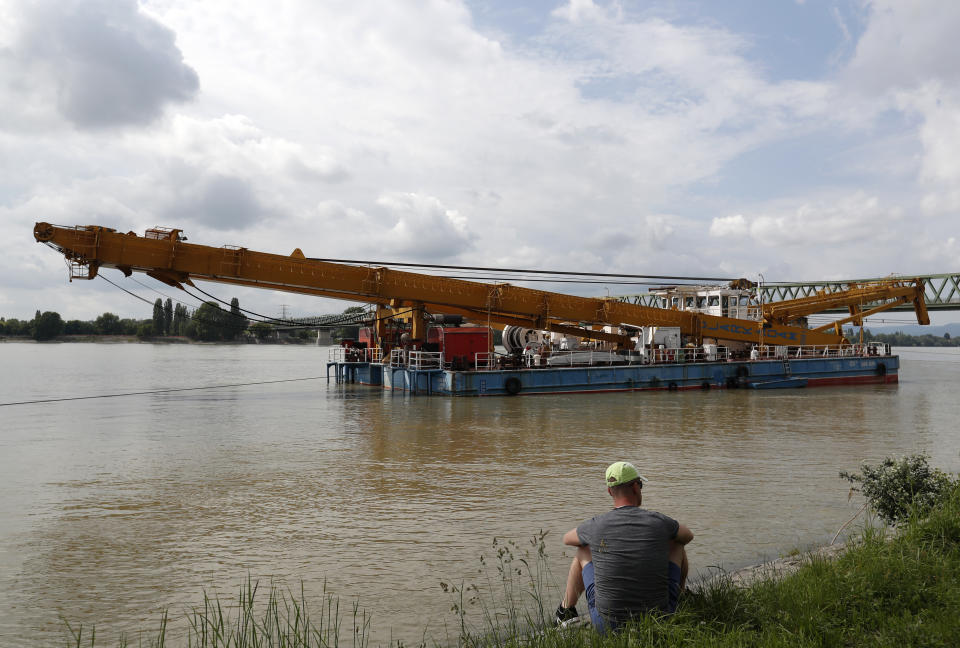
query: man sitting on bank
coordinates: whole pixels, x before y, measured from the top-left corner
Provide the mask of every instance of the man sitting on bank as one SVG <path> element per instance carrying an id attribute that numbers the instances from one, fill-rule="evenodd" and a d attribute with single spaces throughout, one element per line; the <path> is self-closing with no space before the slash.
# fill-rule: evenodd
<path id="1" fill-rule="evenodd" d="M 640 508 L 644 478 L 631 463 L 621 461 L 610 465 L 606 472 L 607 489 L 613 500 L 614 509 L 584 522 L 564 535 L 563 544 L 578 547 L 569 571 L 564 598 L 556 613 L 558 623 L 577 616 L 576 605 L 581 593 L 585 592 L 591 620 L 599 631 L 612 630 L 634 616 L 648 612 L 673 613 L 676 608 L 679 594 L 685 586 L 688 569 L 685 547 L 694 537 L 689 528 L 666 515 Z"/>

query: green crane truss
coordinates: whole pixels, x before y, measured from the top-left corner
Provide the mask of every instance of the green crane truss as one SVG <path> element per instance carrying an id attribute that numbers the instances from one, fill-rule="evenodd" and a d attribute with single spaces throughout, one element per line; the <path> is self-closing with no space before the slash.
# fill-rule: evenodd
<path id="1" fill-rule="evenodd" d="M 759 291 L 764 304 L 813 296 L 819 291 L 824 290 L 831 292 L 849 289 L 852 284 L 876 281 L 887 278 L 854 279 L 831 282 L 808 282 L 786 283 L 774 282 L 764 283 Z M 944 311 L 949 310 L 960 310 L 960 272 L 947 274 L 913 275 L 902 275 L 906 278 L 920 277 L 925 283 L 925 301 L 928 310 Z M 621 301 L 633 304 L 655 307 L 661 305 L 654 294 L 647 293 L 624 295 L 616 297 Z M 913 311 L 913 305 L 909 303 L 893 307 L 890 311 Z M 847 312 L 847 308 L 837 308 L 826 312 Z"/>

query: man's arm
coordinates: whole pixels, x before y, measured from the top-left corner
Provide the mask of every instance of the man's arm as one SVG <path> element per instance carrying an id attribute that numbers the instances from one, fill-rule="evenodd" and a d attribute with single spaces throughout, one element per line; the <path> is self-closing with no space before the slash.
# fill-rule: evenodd
<path id="1" fill-rule="evenodd" d="M 577 533 L 577 529 L 575 528 L 569 531 L 564 535 L 562 540 L 564 545 L 575 546 L 584 546 Z"/>
<path id="2" fill-rule="evenodd" d="M 680 545 L 685 545 L 694 539 L 694 535 L 690 529 L 685 525 L 681 523 L 678 523 L 678 529 L 676 535 L 673 539 L 673 541 Z M 564 539 L 566 540 L 566 535 Z"/>

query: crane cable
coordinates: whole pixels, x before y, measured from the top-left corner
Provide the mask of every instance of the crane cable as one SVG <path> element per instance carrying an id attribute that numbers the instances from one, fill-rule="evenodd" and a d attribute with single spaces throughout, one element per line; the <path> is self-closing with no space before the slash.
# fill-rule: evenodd
<path id="1" fill-rule="evenodd" d="M 344 314 L 324 324 L 311 325 L 307 325 L 301 322 L 279 318 L 275 318 L 257 313 L 238 306 L 239 310 L 250 315 L 261 318 L 260 322 L 267 323 L 277 323 L 301 327 L 312 328 L 322 328 L 338 326 L 346 323 L 351 324 L 357 320 L 360 313 L 348 314 Z M 205 291 L 198 286 L 194 285 L 193 287 L 202 294 L 232 308 L 232 304 L 229 304 L 225 301 Z M 180 288 L 196 299 L 203 301 L 184 287 Z"/>
<path id="2" fill-rule="evenodd" d="M 396 312 L 388 316 L 370 318 L 370 317 L 363 318 L 361 322 L 357 322 L 359 313 L 346 315 L 325 325 L 316 325 L 302 324 L 293 320 L 286 320 L 274 318 L 266 318 L 266 320 L 255 320 L 270 324 L 270 320 L 282 323 L 290 323 L 290 328 L 302 328 L 306 329 L 329 328 L 346 324 L 373 323 L 412 313 L 417 309 L 411 308 L 405 311 Z M 98 276 L 117 288 L 133 297 L 150 305 L 155 305 L 151 301 L 127 289 L 112 281 L 102 274 L 98 273 Z M 211 298 L 225 304 L 226 302 L 195 286 L 197 290 Z M 204 300 L 184 289 L 187 294 L 201 302 Z M 140 285 L 152 290 L 149 286 L 137 281 Z M 204 322 L 216 326 L 217 322 Z M 253 312 L 241 308 L 240 310 L 249 313 Z M 186 306 L 184 302 L 177 300 L 176 301 Z M 154 290 L 160 294 L 165 294 Z"/>
<path id="3" fill-rule="evenodd" d="M 553 275 L 566 276 L 601 277 L 689 281 L 734 281 L 734 278 L 724 277 L 701 277 L 650 275 L 607 273 L 538 270 L 515 268 L 497 268 L 489 267 L 409 263 L 374 261 L 322 258 L 308 257 L 308 260 L 335 263 L 365 265 L 408 267 L 431 269 L 458 270 L 469 270 L 474 271 Z"/>
<path id="4" fill-rule="evenodd" d="M 327 328 L 352 323 L 357 319 L 354 315 L 348 315 L 337 319 L 323 325 L 308 325 L 292 320 L 287 320 L 265 316 L 240 308 L 244 312 L 263 319 L 253 321 L 265 323 L 277 323 L 288 324 L 292 328 Z M 98 276 L 122 291 L 147 304 L 154 305 L 151 301 L 125 288 L 111 280 L 99 272 Z M 144 284 L 133 278 L 136 283 L 165 297 L 186 306 L 188 305 L 180 300 L 175 300 L 171 297 Z M 224 301 L 198 287 L 194 286 L 198 291 L 223 304 L 230 305 Z M 185 293 L 202 303 L 205 301 L 184 288 Z M 217 322 L 203 322 L 212 325 L 217 325 Z"/>

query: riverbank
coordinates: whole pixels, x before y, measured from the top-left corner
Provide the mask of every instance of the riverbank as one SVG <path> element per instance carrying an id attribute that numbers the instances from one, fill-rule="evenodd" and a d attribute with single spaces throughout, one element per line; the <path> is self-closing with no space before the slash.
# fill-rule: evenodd
<path id="1" fill-rule="evenodd" d="M 960 633 L 960 488 L 945 503 L 924 519 L 911 519 L 891 538 L 884 528 L 868 527 L 844 547 L 823 548 L 800 557 L 788 557 L 713 579 L 688 596 L 675 616 L 669 619 L 643 618 L 619 636 L 596 638 L 590 629 L 566 636 L 559 632 L 540 645 L 568 648 L 621 648 L 628 645 L 663 646 L 955 646 Z"/>
<path id="2" fill-rule="evenodd" d="M 672 618 L 643 617 L 616 635 L 598 636 L 590 625 L 561 629 L 550 628 L 552 608 L 537 577 L 536 561 L 514 561 L 511 550 L 500 553 L 500 583 L 491 582 L 491 591 L 507 592 L 507 606 L 480 604 L 482 622 L 471 622 L 470 603 L 488 595 L 473 587 L 452 587 L 454 620 L 446 626 L 453 635 L 422 639 L 420 646 L 451 645 L 487 648 L 522 645 L 543 648 L 626 648 L 630 646 L 755 646 L 759 647 L 834 646 L 954 646 L 960 633 L 960 492 L 958 488 L 944 504 L 925 518 L 909 520 L 892 538 L 884 528 L 869 527 L 848 543 L 780 559 L 710 579 L 686 594 L 677 613 Z M 187 615 L 189 629 L 181 644 L 199 647 L 273 645 L 336 648 L 340 645 L 367 646 L 370 615 L 354 606 L 343 613 L 336 598 L 326 595 L 322 607 L 311 620 L 305 595 L 272 588 L 260 597 L 267 599 L 255 604 L 256 584 L 248 584 L 234 603 L 208 599 Z M 166 615 L 153 645 L 182 645 L 166 635 Z M 87 630 L 73 629 L 76 645 L 96 645 Z M 406 644 L 390 641 L 399 648 Z"/>

